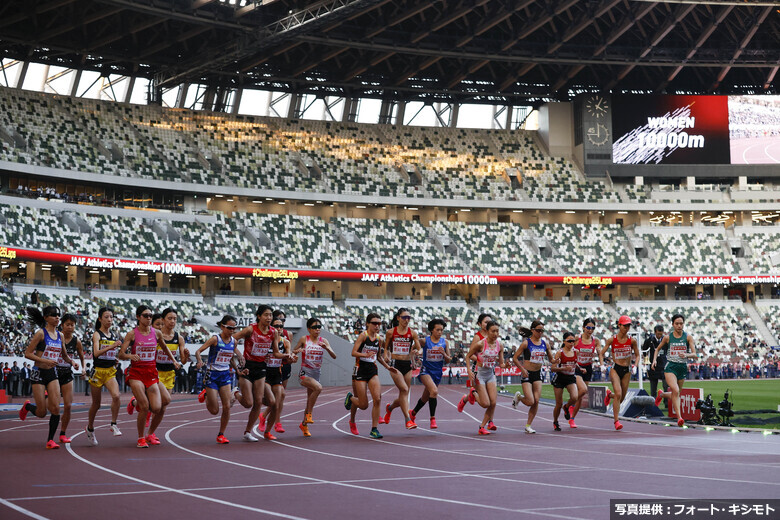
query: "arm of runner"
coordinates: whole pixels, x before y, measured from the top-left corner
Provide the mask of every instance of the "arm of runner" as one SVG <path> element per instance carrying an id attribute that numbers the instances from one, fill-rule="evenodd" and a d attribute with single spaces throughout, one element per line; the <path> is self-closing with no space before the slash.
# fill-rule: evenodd
<path id="1" fill-rule="evenodd" d="M 196 368 L 200 369 L 204 364 L 201 357 L 201 353 L 205 350 L 215 345 L 217 340 L 215 336 L 212 336 L 200 347 L 196 350 L 195 355 L 197 361 Z M 238 350 L 238 346 L 234 348 L 234 354 Z"/>
<path id="2" fill-rule="evenodd" d="M 131 344 L 134 340 L 134 328 L 125 336 L 121 346 L 116 356 L 117 359 L 124 360 L 136 361 L 136 362 L 140 360 L 140 356 L 135 354 L 128 354 L 127 351 Z"/>

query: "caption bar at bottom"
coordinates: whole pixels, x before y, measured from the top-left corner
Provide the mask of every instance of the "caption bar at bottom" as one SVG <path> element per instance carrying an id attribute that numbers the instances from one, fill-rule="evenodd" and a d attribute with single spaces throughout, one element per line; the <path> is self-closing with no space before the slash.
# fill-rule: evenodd
<path id="1" fill-rule="evenodd" d="M 615 520 L 624 518 L 641 517 L 660 519 L 667 519 L 671 518 L 708 520 L 717 519 L 763 519 L 780 518 L 780 499 L 692 499 L 690 500 L 610 500 L 610 520 Z"/>

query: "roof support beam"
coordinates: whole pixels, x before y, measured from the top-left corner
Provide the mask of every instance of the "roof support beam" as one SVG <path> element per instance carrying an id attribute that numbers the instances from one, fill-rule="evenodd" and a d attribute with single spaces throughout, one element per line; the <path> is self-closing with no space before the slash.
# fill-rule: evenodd
<path id="1" fill-rule="evenodd" d="M 604 0 L 595 10 L 584 13 L 581 19 L 577 24 L 570 27 L 566 31 L 561 38 L 561 40 L 549 46 L 547 50 L 547 55 L 551 54 L 560 48 L 560 47 L 589 26 L 598 18 L 602 16 L 612 8 L 624 0 Z"/>
<path id="2" fill-rule="evenodd" d="M 552 13 L 547 13 L 540 15 L 534 20 L 527 23 L 514 38 L 506 42 L 500 47 L 503 52 L 510 49 L 516 44 L 527 37 L 534 32 L 548 23 L 557 15 L 577 4 L 579 0 L 566 0 L 561 3 L 555 5 L 555 8 Z"/>
<path id="3" fill-rule="evenodd" d="M 711 85 L 710 90 L 713 91 L 717 89 L 722 81 L 731 69 L 734 61 L 736 61 L 743 52 L 752 39 L 762 23 L 765 21 L 769 14 L 773 11 L 774 7 L 766 7 L 763 10 L 754 21 L 750 20 L 748 22 L 749 29 L 741 41 L 738 47 L 733 54 L 730 61 L 731 64 L 726 66 L 722 67 L 717 77 L 715 82 Z"/>

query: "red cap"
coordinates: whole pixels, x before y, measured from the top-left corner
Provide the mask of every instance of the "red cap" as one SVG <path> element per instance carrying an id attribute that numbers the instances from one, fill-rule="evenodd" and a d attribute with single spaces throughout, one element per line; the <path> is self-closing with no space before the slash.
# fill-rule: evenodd
<path id="1" fill-rule="evenodd" d="M 628 316 L 627 315 L 623 315 L 618 319 L 618 323 L 621 325 L 625 325 L 630 324 L 632 323 L 632 319 Z"/>

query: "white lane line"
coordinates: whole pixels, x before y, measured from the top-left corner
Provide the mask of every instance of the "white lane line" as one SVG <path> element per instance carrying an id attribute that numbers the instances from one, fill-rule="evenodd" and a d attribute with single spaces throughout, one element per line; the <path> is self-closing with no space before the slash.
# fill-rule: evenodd
<path id="1" fill-rule="evenodd" d="M 34 519 L 39 520 L 49 520 L 48 518 L 37 514 L 33 512 L 21 507 L 14 504 L 4 499 L 0 498 L 0 504 L 4 505 L 7 507 Z"/>

